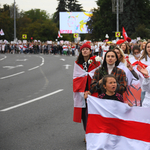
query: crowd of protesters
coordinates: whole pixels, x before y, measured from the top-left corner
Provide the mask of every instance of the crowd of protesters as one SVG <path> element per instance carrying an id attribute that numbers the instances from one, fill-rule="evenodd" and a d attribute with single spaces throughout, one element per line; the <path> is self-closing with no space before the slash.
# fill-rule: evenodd
<path id="1" fill-rule="evenodd" d="M 4 43 L 0 43 L 0 53 L 4 53 L 19 54 L 23 54 L 21 53 L 28 54 L 55 54 L 53 55 L 58 54 L 63 55 L 61 54 L 67 55 L 78 56 L 80 51 L 80 46 L 85 42 L 80 42 L 76 43 L 72 42 L 66 42 L 62 43 L 58 42 L 52 42 L 52 44 L 46 43 L 48 42 L 43 43 L 39 42 L 22 43 L 16 44 L 6 43 L 2 42 Z M 114 49 L 115 46 L 116 48 L 116 43 L 110 42 L 90 42 L 92 53 L 95 55 L 104 56 L 106 52 L 110 49 Z M 134 45 L 138 45 L 142 51 L 146 41 L 136 41 L 138 42 L 130 43 L 125 43 L 128 45 L 128 49 L 126 49 L 125 53 L 128 54 L 133 54 L 132 51 Z M 124 49 L 124 47 L 121 48 Z"/>
<path id="2" fill-rule="evenodd" d="M 23 54 L 21 53 L 28 54 L 55 54 L 53 55 L 58 54 L 63 55 L 61 54 L 67 55 L 78 56 L 80 51 L 80 46 L 85 42 L 80 42 L 76 43 L 72 42 L 66 42 L 62 43 L 58 42 L 52 42 L 52 44 L 50 44 L 46 42 L 45 43 L 37 42 L 21 43 L 15 44 L 2 42 L 1 44 L 0 42 L 0 53 L 4 53 L 19 54 Z M 107 42 L 103 41 L 105 42 L 90 42 L 92 53 L 95 55 L 103 56 L 104 58 L 105 53 L 110 49 L 114 49 L 115 46 L 116 48 L 116 43 L 110 42 L 109 41 Z M 126 43 L 128 48 L 126 49 L 125 54 L 133 54 L 132 50 L 134 45 L 138 45 L 142 51 L 146 41 L 135 41 L 137 42 Z M 123 47 L 122 45 L 122 48 L 123 50 L 126 45 Z"/>
<path id="3" fill-rule="evenodd" d="M 70 55 L 74 56 L 75 55 L 75 51 L 77 51 L 76 53 L 78 52 L 79 48 L 80 48 L 79 43 L 70 43 L 72 42 L 62 44 L 57 42 L 58 43 L 53 42 L 55 43 L 50 44 L 46 42 L 46 43 L 35 42 L 33 43 L 26 43 L 12 44 L 6 43 L 2 42 L 4 43 L 0 43 L 0 53 L 4 53 L 19 54 L 25 53 L 23 54 L 42 54 L 40 53 L 45 54 L 58 54 L 62 55 L 62 54 L 66 55 Z"/>
<path id="4" fill-rule="evenodd" d="M 101 119 L 100 117 L 95 117 L 96 116 L 100 116 L 99 113 L 94 114 L 94 117 L 92 118 L 92 111 L 88 112 L 89 108 L 94 109 L 95 107 L 96 111 L 94 112 L 100 112 L 97 110 L 101 108 L 95 105 L 98 104 L 98 99 L 93 106 L 90 101 L 88 104 L 88 95 L 92 95 L 93 97 L 97 97 L 101 99 L 118 101 L 126 103 L 130 106 L 145 107 L 150 107 L 150 41 L 138 41 L 130 42 L 126 41 L 118 44 L 107 41 L 109 42 L 85 43 L 80 47 L 80 52 L 74 64 L 73 79 L 73 90 L 74 106 L 73 121 L 79 123 L 82 121 L 84 130 L 86 135 L 84 138 L 84 142 L 86 143 L 87 147 L 98 147 L 102 148 L 105 143 L 105 139 L 101 140 L 103 138 L 98 138 L 97 130 L 91 128 L 93 128 L 91 122 L 95 122 L 97 127 L 101 131 L 105 133 L 105 128 L 109 128 L 109 124 L 113 124 L 111 120 L 110 123 L 108 120 L 103 124 L 105 127 L 98 126 L 98 123 Z M 92 139 L 94 139 L 93 133 L 96 134 L 96 142 Z M 129 113 L 126 113 L 126 109 L 123 115 L 129 116 Z M 106 142 L 111 136 L 112 135 L 107 135 Z M 101 109 L 102 115 L 105 108 Z M 110 146 L 112 150 L 115 146 Z M 110 113 L 105 109 L 108 114 Z M 98 56 L 93 56 L 93 54 L 96 55 Z M 95 120 L 98 118 L 97 122 Z M 112 106 L 115 109 L 114 105 Z"/>

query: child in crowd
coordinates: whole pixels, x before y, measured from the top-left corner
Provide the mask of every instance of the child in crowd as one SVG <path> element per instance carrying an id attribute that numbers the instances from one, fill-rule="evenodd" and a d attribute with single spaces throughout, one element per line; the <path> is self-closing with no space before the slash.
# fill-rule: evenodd
<path id="1" fill-rule="evenodd" d="M 121 95 L 118 93 L 116 93 L 117 83 L 115 76 L 110 74 L 111 75 L 108 75 L 104 76 L 102 83 L 102 91 L 105 93 L 100 94 L 98 97 L 102 99 L 108 99 L 115 100 L 123 102 L 123 98 L 122 95 Z"/>

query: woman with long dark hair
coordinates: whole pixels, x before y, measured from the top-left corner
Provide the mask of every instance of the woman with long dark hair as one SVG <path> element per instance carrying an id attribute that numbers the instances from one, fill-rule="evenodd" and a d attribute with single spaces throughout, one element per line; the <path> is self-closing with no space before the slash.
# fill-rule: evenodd
<path id="1" fill-rule="evenodd" d="M 84 99 L 84 96 L 85 92 L 89 92 L 90 90 L 90 84 L 95 71 L 100 65 L 100 57 L 92 56 L 91 46 L 90 45 L 85 43 L 80 48 L 80 53 L 74 65 L 73 80 L 73 89 L 74 107 L 74 112 L 73 121 L 76 122 L 81 123 L 81 119 L 82 120 L 84 129 L 86 132 L 87 114 L 87 106 L 86 99 Z"/>
<path id="2" fill-rule="evenodd" d="M 126 80 L 126 76 L 125 72 L 121 69 L 120 69 L 117 67 L 119 63 L 118 57 L 115 51 L 111 50 L 110 50 L 106 52 L 102 66 L 95 71 L 94 76 L 91 83 L 91 88 L 90 92 L 92 93 L 94 92 L 98 92 L 100 94 L 102 93 L 101 86 L 103 78 L 105 75 L 112 74 L 116 77 L 117 83 L 117 87 L 116 92 L 121 94 L 122 96 L 123 94 L 126 90 L 126 86 L 127 84 Z"/>

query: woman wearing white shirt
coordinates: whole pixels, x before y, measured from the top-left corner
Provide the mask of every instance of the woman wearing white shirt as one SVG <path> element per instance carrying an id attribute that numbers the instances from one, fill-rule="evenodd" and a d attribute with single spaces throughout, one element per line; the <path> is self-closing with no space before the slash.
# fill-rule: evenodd
<path id="1" fill-rule="evenodd" d="M 132 102 L 132 105 L 140 106 L 140 99 L 141 95 L 132 97 L 131 95 L 134 95 L 135 92 L 133 91 L 136 91 L 131 89 L 137 89 L 135 88 L 137 84 L 136 85 L 134 81 L 138 81 L 138 79 L 139 79 L 137 74 L 134 70 L 131 64 L 130 64 L 126 62 L 124 53 L 121 48 L 117 47 L 116 48 L 115 46 L 114 51 L 117 53 L 119 61 L 120 61 L 119 65 L 117 67 L 121 69 L 125 72 L 126 76 L 126 79 L 128 84 L 126 92 L 123 94 L 124 100 L 125 102 L 129 102 L 129 99 L 131 104 Z M 128 67 L 128 68 L 126 67 L 127 65 Z"/>
<path id="2" fill-rule="evenodd" d="M 99 49 L 98 44 L 95 44 L 95 50 L 94 55 L 98 56 L 99 54 Z"/>
<path id="3" fill-rule="evenodd" d="M 145 46 L 145 48 L 142 55 L 140 59 L 141 62 L 149 66 L 150 66 L 150 41 L 148 41 Z"/>
<path id="4" fill-rule="evenodd" d="M 150 41 L 148 41 L 145 46 L 145 48 L 143 52 L 142 53 L 142 57 L 141 55 L 140 61 L 144 64 L 148 66 L 150 66 Z M 141 94 L 142 100 L 143 100 L 145 96 L 145 92 L 143 88 L 142 89 L 142 96 Z"/>
<path id="5" fill-rule="evenodd" d="M 117 67 L 123 70 L 124 70 L 125 74 L 126 72 L 126 76 L 128 79 L 128 85 L 130 85 L 131 81 L 134 75 L 136 79 L 137 77 L 138 79 L 138 76 L 133 69 L 133 68 L 131 65 L 128 69 L 127 66 L 127 62 L 126 62 L 124 53 L 121 48 L 117 47 L 115 47 L 114 50 L 117 54 L 118 56 L 119 62 L 120 62 L 118 66 Z M 129 67 L 129 64 L 128 65 Z"/>
<path id="6" fill-rule="evenodd" d="M 133 46 L 132 53 L 133 51 L 133 56 L 135 57 L 131 57 L 129 60 L 130 62 L 133 66 L 137 65 L 139 60 L 141 56 L 141 51 L 139 46 L 138 45 L 134 45 L 136 46 Z M 136 64 L 136 62 L 137 62 L 137 63 Z"/>
<path id="7" fill-rule="evenodd" d="M 144 75 L 144 78 L 142 83 L 142 87 L 145 92 L 146 92 L 145 97 L 142 104 L 143 107 L 150 107 L 150 66 L 146 67 L 148 68 L 143 68 L 140 66 L 138 66 L 138 70 Z"/>

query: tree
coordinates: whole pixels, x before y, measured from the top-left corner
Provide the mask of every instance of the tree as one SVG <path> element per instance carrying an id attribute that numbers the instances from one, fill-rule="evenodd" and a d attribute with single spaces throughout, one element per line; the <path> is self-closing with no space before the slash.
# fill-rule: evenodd
<path id="1" fill-rule="evenodd" d="M 128 34 L 128 36 L 130 36 L 135 32 L 135 28 L 139 26 L 138 25 L 142 23 L 143 24 L 148 28 L 150 28 L 150 1 L 148 0 L 124 0 L 123 10 L 123 14 L 119 14 L 119 31 L 122 31 L 122 27 L 125 27 L 125 29 Z M 91 37 L 93 40 L 94 36 L 97 40 L 98 38 L 105 39 L 106 32 L 109 35 L 110 39 L 115 38 L 114 35 L 115 30 L 116 32 L 116 14 L 113 14 L 112 11 L 112 4 L 110 0 L 97 0 L 97 2 L 98 8 L 93 10 L 93 18 L 92 16 L 91 21 L 88 22 L 89 28 L 91 31 L 92 32 Z"/>
<path id="2" fill-rule="evenodd" d="M 87 23 L 88 27 L 88 28 L 91 32 L 91 39 L 99 40 L 100 39 L 105 39 L 105 35 L 108 34 L 110 38 L 110 39 L 114 37 L 114 32 L 112 32 L 116 30 L 116 17 L 113 13 L 112 15 L 112 9 L 111 5 L 112 5 L 110 0 L 99 0 L 96 2 L 98 6 L 98 8 L 93 10 L 93 16 L 92 16 L 90 21 Z"/>
<path id="3" fill-rule="evenodd" d="M 54 21 L 57 25 L 58 27 L 59 23 L 59 12 L 66 12 L 67 10 L 67 2 L 66 4 L 67 0 L 56 0 L 59 1 L 58 6 L 56 9 L 56 13 L 55 11 L 53 18 Z"/>
<path id="4" fill-rule="evenodd" d="M 50 18 L 49 17 L 49 16 L 45 10 L 35 9 L 31 9 L 31 10 L 24 12 L 24 16 L 25 14 L 28 18 L 32 19 L 32 22 L 34 22 L 38 20 L 44 20 L 44 21 Z"/>
<path id="5" fill-rule="evenodd" d="M 9 10 L 6 10 L 0 13 L 0 29 L 3 29 L 5 35 L 4 36 L 0 36 L 1 39 L 7 39 L 8 41 L 12 41 L 13 39 L 13 31 L 14 33 L 13 24 L 13 20 L 14 19 L 10 18 L 10 14 Z"/>
<path id="6" fill-rule="evenodd" d="M 79 5 L 77 0 L 68 0 L 67 5 L 67 9 L 69 12 L 73 12 L 80 11 L 78 12 L 82 11 L 82 7 L 83 8 L 80 3 Z"/>
<path id="7" fill-rule="evenodd" d="M 142 39 L 150 39 L 150 29 L 146 28 L 147 27 L 143 24 L 139 24 L 141 25 L 137 25 L 139 26 L 135 28 L 135 32 L 131 35 L 131 39 L 132 37 L 133 39 L 139 37 Z"/>
<path id="8" fill-rule="evenodd" d="M 125 0 L 124 3 L 123 13 L 120 16 L 120 27 L 125 27 L 125 29 L 128 34 L 129 37 L 133 32 L 135 32 L 135 27 L 138 23 L 139 22 L 138 19 L 139 18 L 138 15 L 138 1 L 136 0 Z"/>

